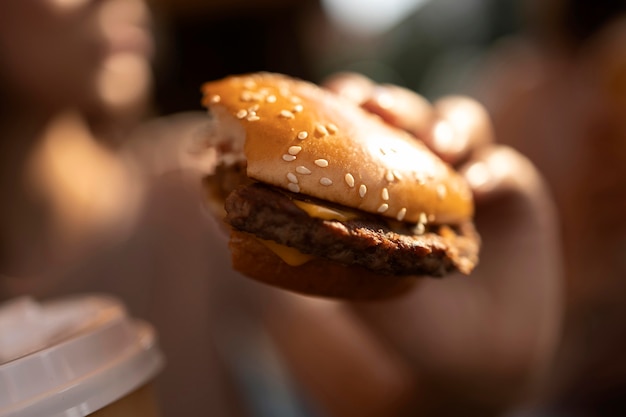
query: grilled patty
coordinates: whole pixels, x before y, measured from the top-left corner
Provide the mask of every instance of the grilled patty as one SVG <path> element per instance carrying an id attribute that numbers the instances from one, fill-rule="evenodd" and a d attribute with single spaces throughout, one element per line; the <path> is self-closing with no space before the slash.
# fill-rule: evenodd
<path id="1" fill-rule="evenodd" d="M 226 222 L 236 229 L 250 233 L 261 239 L 270 240 L 297 249 L 301 252 L 328 259 L 344 265 L 358 265 L 381 274 L 392 275 L 419 275 L 442 276 L 451 271 L 469 272 L 478 260 L 479 238 L 471 222 L 458 225 L 416 224 L 404 223 L 312 199 L 259 183 L 253 183 L 237 187 L 225 200 Z M 295 204 L 296 199 L 345 211 L 351 211 L 355 216 L 347 220 L 325 220 L 310 216 Z"/>

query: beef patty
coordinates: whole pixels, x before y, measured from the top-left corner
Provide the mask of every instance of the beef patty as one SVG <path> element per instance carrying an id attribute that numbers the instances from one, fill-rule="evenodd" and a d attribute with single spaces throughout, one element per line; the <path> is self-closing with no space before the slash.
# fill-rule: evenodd
<path id="1" fill-rule="evenodd" d="M 259 183 L 253 183 L 237 187 L 225 200 L 226 222 L 236 229 L 252 234 L 261 239 L 274 241 L 280 244 L 295 248 L 303 253 L 328 259 L 346 265 L 358 265 L 381 274 L 392 275 L 419 275 L 442 276 L 455 269 L 468 274 L 478 260 L 479 238 L 471 222 L 455 225 L 440 225 L 432 223 L 404 223 L 340 206 L 336 206 L 297 194 Z M 303 201 L 351 213 L 346 220 L 326 220 L 311 216 L 297 205 L 295 201 Z"/>

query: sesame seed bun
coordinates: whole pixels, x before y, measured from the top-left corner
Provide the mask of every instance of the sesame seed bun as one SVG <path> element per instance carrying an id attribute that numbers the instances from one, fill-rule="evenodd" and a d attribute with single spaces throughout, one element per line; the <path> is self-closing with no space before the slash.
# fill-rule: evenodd
<path id="1" fill-rule="evenodd" d="M 472 225 L 473 199 L 467 183 L 457 172 L 428 149 L 419 139 L 387 124 L 379 117 L 340 97 L 309 82 L 274 73 L 255 73 L 228 77 L 202 85 L 203 102 L 214 122 L 207 132 L 211 146 L 217 149 L 219 164 L 214 173 L 205 179 L 210 200 L 219 199 L 224 221 L 230 226 L 230 247 L 234 269 L 249 277 L 274 286 L 306 294 L 348 299 L 373 299 L 399 294 L 416 284 L 416 275 L 442 276 L 454 271 L 469 273 L 477 263 L 480 240 Z"/>
<path id="2" fill-rule="evenodd" d="M 473 204 L 471 193 L 464 179 L 414 137 L 382 122 L 380 118 L 311 83 L 272 73 L 256 73 L 243 76 L 234 76 L 203 84 L 203 104 L 217 114 L 227 114 L 238 120 L 245 133 L 245 142 L 240 145 L 247 163 L 247 174 L 250 178 L 285 189 L 390 218 L 417 223 L 425 214 L 431 222 L 458 223 L 472 218 Z"/>

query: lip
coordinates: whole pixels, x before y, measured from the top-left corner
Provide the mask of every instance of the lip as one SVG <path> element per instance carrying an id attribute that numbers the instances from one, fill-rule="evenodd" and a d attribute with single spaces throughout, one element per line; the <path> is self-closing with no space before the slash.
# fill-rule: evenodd
<path id="1" fill-rule="evenodd" d="M 154 53 L 154 43 L 152 34 L 151 19 L 143 0 L 111 0 L 100 3 L 100 7 L 94 12 L 95 26 L 100 33 L 104 55 L 124 53 L 129 53 L 151 59 Z"/>
<path id="2" fill-rule="evenodd" d="M 139 25 L 125 24 L 121 24 L 109 30 L 105 37 L 107 55 L 123 53 L 130 53 L 142 56 L 151 59 L 154 54 L 154 43 L 151 32 L 146 28 Z"/>

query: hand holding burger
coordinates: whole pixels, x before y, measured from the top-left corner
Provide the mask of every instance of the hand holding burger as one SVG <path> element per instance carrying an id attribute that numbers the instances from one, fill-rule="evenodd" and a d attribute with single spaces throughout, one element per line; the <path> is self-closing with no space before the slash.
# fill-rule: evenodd
<path id="1" fill-rule="evenodd" d="M 326 80 L 324 86 L 351 103 L 375 114 L 386 122 L 417 137 L 465 178 L 471 190 L 476 210 L 472 218 L 481 236 L 480 262 L 468 277 L 451 271 L 444 279 L 407 279 L 410 288 L 403 296 L 362 303 L 357 299 L 378 297 L 382 292 L 372 292 L 369 297 L 360 297 L 344 292 L 353 302 L 337 304 L 283 292 L 264 292 L 264 297 L 272 296 L 271 306 L 278 326 L 277 343 L 289 346 L 302 322 L 298 312 L 304 309 L 317 325 L 301 327 L 308 343 L 299 345 L 296 367 L 304 377 L 301 384 L 314 386 L 321 381 L 334 393 L 338 388 L 332 366 L 342 364 L 337 372 L 358 369 L 375 381 L 376 369 L 395 369 L 397 379 L 404 382 L 407 372 L 416 377 L 418 387 L 410 386 L 410 404 L 398 403 L 398 398 L 388 398 L 380 404 L 375 397 L 364 405 L 363 398 L 354 398 L 354 406 L 361 410 L 393 410 L 376 415 L 397 415 L 398 408 L 418 410 L 425 415 L 496 414 L 525 399 L 536 390 L 549 366 L 558 339 L 561 302 L 560 259 L 551 200 L 536 169 L 516 151 L 494 143 L 489 117 L 478 103 L 466 97 L 446 97 L 431 103 L 411 91 L 391 85 L 376 85 L 371 80 L 355 74 L 338 74 Z M 245 183 L 259 181 L 235 174 L 237 170 L 218 168 L 212 177 L 221 181 L 206 180 L 214 195 L 225 189 L 225 196 L 238 186 L 237 177 Z M 338 347 L 333 352 L 344 352 L 324 366 L 319 365 L 319 349 L 321 345 Z M 392 359 L 380 354 L 359 356 L 353 352 L 363 352 L 364 346 L 382 346 L 393 351 Z M 236 117 L 230 125 L 230 137 L 241 137 L 240 123 Z M 231 141 L 221 141 L 220 155 L 230 155 Z M 301 277 L 295 274 L 284 278 L 298 281 Z M 332 410 L 334 401 L 321 399 Z M 314 331 L 318 326 L 325 330 L 319 334 Z M 226 183 L 232 184 L 225 188 L 215 186 Z M 354 337 L 356 330 L 364 337 Z M 301 352 L 309 344 L 310 351 Z M 225 136 L 217 133 L 214 139 Z"/>

